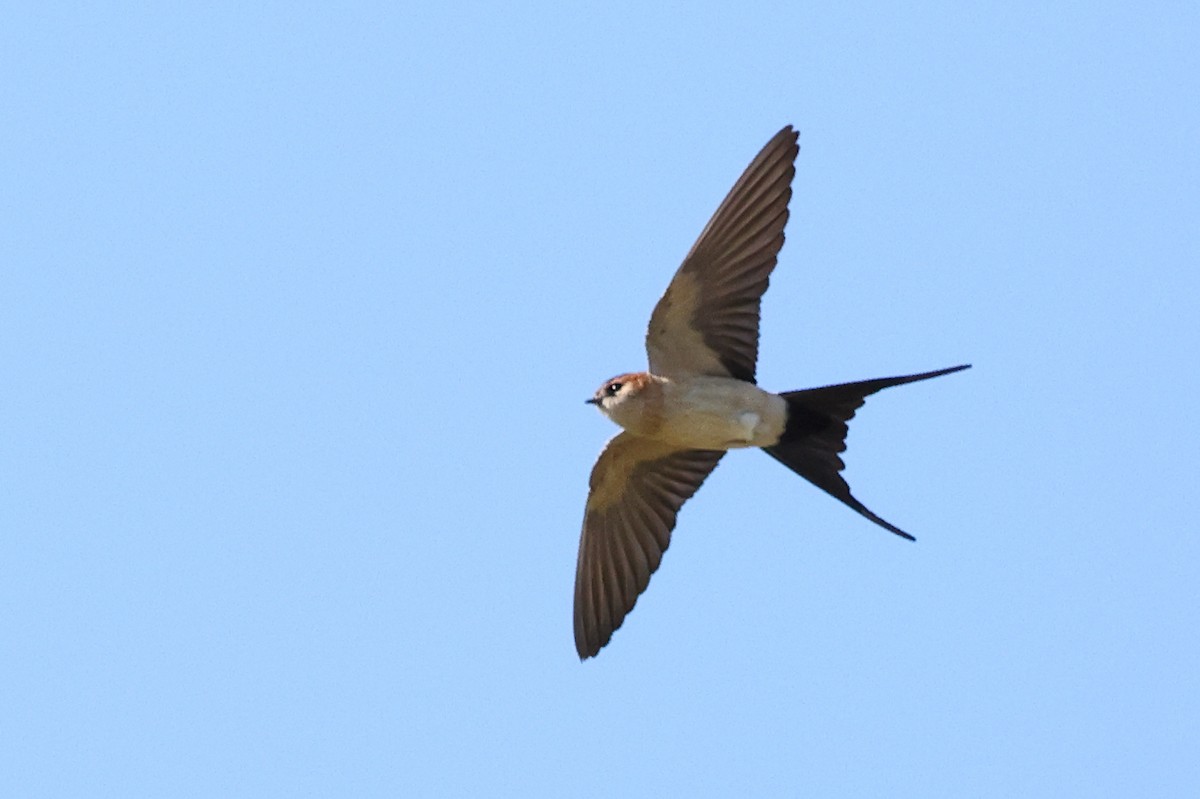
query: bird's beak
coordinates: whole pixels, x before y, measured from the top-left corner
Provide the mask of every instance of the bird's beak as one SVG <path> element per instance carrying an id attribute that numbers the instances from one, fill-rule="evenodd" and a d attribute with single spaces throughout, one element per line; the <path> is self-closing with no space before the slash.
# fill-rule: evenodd
<path id="1" fill-rule="evenodd" d="M 586 404 L 592 404 L 598 406 L 600 403 L 599 398 L 593 397 L 586 400 L 585 401 Z"/>

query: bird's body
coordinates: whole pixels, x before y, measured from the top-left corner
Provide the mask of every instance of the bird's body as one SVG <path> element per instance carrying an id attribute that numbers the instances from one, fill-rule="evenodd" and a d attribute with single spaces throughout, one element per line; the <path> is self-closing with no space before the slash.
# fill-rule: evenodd
<path id="1" fill-rule="evenodd" d="M 853 496 L 841 474 L 847 424 L 867 396 L 887 387 L 922 380 L 967 368 L 962 366 L 920 374 L 856 382 L 777 394 L 758 388 L 755 379 L 760 301 L 784 239 L 798 137 L 789 125 L 775 135 L 745 171 L 699 237 L 652 314 L 646 338 L 650 371 L 627 373 L 606 381 L 589 401 L 624 430 L 606 444 L 592 472 L 577 565 L 574 620 L 577 652 L 582 659 L 598 653 L 634 606 L 667 549 L 678 512 L 729 449 L 757 447 L 875 523 L 909 540 L 908 534 L 874 514 Z"/>
<path id="2" fill-rule="evenodd" d="M 726 377 L 700 376 L 672 379 L 645 373 L 633 373 L 606 382 L 606 387 L 620 381 L 622 387 L 609 403 L 599 398 L 596 403 L 607 416 L 631 434 L 683 448 L 722 450 L 745 447 L 765 447 L 777 443 L 786 425 L 787 405 L 783 398 L 748 382 Z"/>

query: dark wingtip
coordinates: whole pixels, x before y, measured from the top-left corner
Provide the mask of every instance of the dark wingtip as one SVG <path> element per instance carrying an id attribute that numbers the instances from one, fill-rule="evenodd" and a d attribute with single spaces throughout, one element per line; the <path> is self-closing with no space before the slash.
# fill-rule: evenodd
<path id="1" fill-rule="evenodd" d="M 791 124 L 787 124 L 774 135 L 764 148 L 764 152 L 778 146 L 784 142 L 788 142 L 798 152 L 800 148 L 798 144 L 799 133 Z M 796 153 L 793 153 L 793 159 Z"/>

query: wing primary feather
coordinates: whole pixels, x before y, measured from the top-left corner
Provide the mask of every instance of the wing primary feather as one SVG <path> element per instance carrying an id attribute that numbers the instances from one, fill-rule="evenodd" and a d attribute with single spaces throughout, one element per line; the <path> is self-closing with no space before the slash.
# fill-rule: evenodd
<path id="1" fill-rule="evenodd" d="M 754 194 L 741 194 L 736 197 L 736 208 L 722 217 L 720 225 L 714 226 L 710 233 L 710 237 L 713 242 L 727 245 L 736 239 L 727 238 L 731 232 L 757 229 L 775 220 L 781 209 L 785 212 L 791 197 L 790 181 L 794 178 L 794 169 L 790 165 L 786 171 L 774 176 L 779 179 L 755 187 Z"/>
<path id="2" fill-rule="evenodd" d="M 618 612 L 622 617 L 627 610 L 631 599 L 638 594 L 636 577 L 633 570 L 632 559 L 629 549 L 634 545 L 630 536 L 633 526 L 628 517 L 627 511 L 628 505 L 617 507 L 620 518 L 620 531 L 610 538 L 618 591 Z"/>

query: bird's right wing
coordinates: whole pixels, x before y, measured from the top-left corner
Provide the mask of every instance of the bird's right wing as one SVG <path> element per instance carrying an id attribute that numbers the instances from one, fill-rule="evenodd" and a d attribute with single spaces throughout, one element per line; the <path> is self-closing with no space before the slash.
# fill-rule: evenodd
<path id="1" fill-rule="evenodd" d="M 574 607 L 574 631 L 577 650 L 581 660 L 597 654 L 632 609 L 668 547 L 679 509 L 696 491 L 723 455 L 723 451 L 673 449 L 668 445 L 621 432 L 607 443 L 592 471 L 577 564 Z"/>

